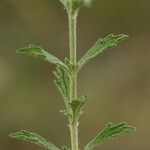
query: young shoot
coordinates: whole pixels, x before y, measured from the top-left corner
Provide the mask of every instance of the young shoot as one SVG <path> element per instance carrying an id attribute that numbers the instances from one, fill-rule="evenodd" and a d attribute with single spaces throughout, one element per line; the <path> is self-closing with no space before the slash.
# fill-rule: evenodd
<path id="1" fill-rule="evenodd" d="M 71 145 L 70 149 L 63 145 L 61 148 L 56 147 L 55 145 L 36 133 L 32 133 L 28 131 L 23 130 L 10 134 L 10 137 L 13 138 L 23 140 L 29 142 L 34 143 L 48 150 L 79 150 L 78 132 L 79 118 L 82 113 L 82 109 L 88 99 L 88 95 L 83 95 L 79 96 L 77 93 L 77 77 L 79 72 L 82 68 L 89 61 L 93 59 L 97 56 L 103 53 L 106 49 L 114 47 L 118 45 L 118 43 L 128 38 L 128 36 L 123 34 L 115 35 L 112 34 L 107 36 L 108 37 L 98 39 L 94 45 L 77 61 L 77 36 L 76 30 L 77 18 L 80 7 L 81 8 L 84 6 L 90 6 L 93 0 L 60 0 L 66 10 L 68 16 L 69 34 L 69 48 L 70 58 L 65 58 L 64 62 L 55 56 L 49 53 L 42 48 L 38 46 L 32 44 L 27 47 L 21 48 L 16 52 L 18 53 L 25 54 L 42 59 L 48 62 L 56 65 L 56 71 L 53 72 L 56 78 L 54 82 L 58 90 L 61 94 L 63 98 L 65 106 L 64 115 L 67 116 L 70 130 L 70 135 Z M 99 133 L 86 145 L 85 145 L 83 150 L 92 150 L 97 146 L 113 139 L 134 131 L 136 130 L 135 127 L 129 125 L 125 122 L 114 125 L 110 123 Z"/>

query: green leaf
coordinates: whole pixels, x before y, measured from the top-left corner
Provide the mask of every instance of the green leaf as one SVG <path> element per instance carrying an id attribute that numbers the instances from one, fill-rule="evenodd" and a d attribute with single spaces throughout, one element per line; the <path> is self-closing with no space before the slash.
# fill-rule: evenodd
<path id="1" fill-rule="evenodd" d="M 63 145 L 62 150 L 70 150 L 65 146 L 64 147 Z"/>
<path id="2" fill-rule="evenodd" d="M 56 71 L 53 72 L 55 76 L 55 77 L 58 79 L 54 80 L 54 82 L 56 86 L 60 92 L 64 99 L 65 104 L 67 108 L 69 107 L 70 95 L 70 81 L 67 73 L 63 68 L 59 67 L 58 68 L 57 66 Z"/>
<path id="3" fill-rule="evenodd" d="M 94 0 L 71 0 L 71 1 L 69 0 L 60 0 L 60 2 L 64 5 L 65 9 L 69 10 L 70 2 L 72 1 L 72 3 L 71 7 L 72 5 L 72 10 L 73 14 L 77 12 L 82 6 L 87 6 L 88 7 L 92 4 L 90 3 Z"/>
<path id="4" fill-rule="evenodd" d="M 25 54 L 35 57 L 42 59 L 50 63 L 52 63 L 62 67 L 66 70 L 68 70 L 67 66 L 60 60 L 58 58 L 47 52 L 43 49 L 41 47 L 37 46 L 30 44 L 32 45 L 30 45 L 27 47 L 21 48 L 17 50 L 17 53 Z"/>
<path id="5" fill-rule="evenodd" d="M 41 146 L 49 150 L 61 150 L 55 146 L 55 145 L 50 142 L 49 142 L 44 138 L 39 135 L 38 134 L 29 132 L 30 131 L 21 130 L 20 132 L 16 132 L 9 135 L 11 138 L 19 139 L 25 141 L 33 143 Z"/>
<path id="6" fill-rule="evenodd" d="M 73 0 L 69 1 L 71 0 L 60 0 L 60 1 L 64 6 L 67 10 L 69 10 L 69 6 L 71 6 L 72 6 L 72 10 L 73 14 L 76 12 L 77 12 L 78 9 L 83 5 L 84 1 L 85 0 Z M 70 5 L 70 2 L 72 1 L 72 4 L 73 5 Z"/>
<path id="7" fill-rule="evenodd" d="M 67 10 L 69 6 L 69 0 L 60 0 L 60 1 L 64 6 Z"/>
<path id="8" fill-rule="evenodd" d="M 72 112 L 72 118 L 76 118 L 77 116 L 81 115 L 82 112 L 81 111 L 82 108 L 86 101 L 87 101 L 88 97 L 87 95 L 83 95 L 80 99 L 79 97 L 78 99 L 71 102 L 69 104 L 71 108 Z"/>
<path id="9" fill-rule="evenodd" d="M 118 137 L 122 135 L 124 135 L 131 132 L 135 131 L 136 129 L 135 127 L 128 125 L 125 123 L 121 123 L 116 125 L 112 125 L 112 123 L 109 123 L 106 128 L 102 131 L 91 141 L 85 146 L 84 150 L 90 150 L 97 146 L 97 145 L 102 144 L 108 141 Z"/>
<path id="10" fill-rule="evenodd" d="M 82 57 L 78 63 L 79 70 L 80 69 L 81 69 L 83 65 L 87 63 L 90 60 L 96 56 L 104 51 L 105 49 L 110 48 L 117 46 L 118 42 L 119 42 L 128 38 L 128 36 L 123 34 L 118 35 L 114 35 L 112 34 L 103 39 L 100 38 L 90 50 Z"/>
<path id="11" fill-rule="evenodd" d="M 72 0 L 73 2 L 73 9 L 76 10 L 77 10 L 83 6 L 85 6 L 89 7 L 91 4 L 93 0 Z"/>
<path id="12" fill-rule="evenodd" d="M 84 2 L 85 6 L 89 7 L 91 4 L 93 0 L 84 0 Z"/>

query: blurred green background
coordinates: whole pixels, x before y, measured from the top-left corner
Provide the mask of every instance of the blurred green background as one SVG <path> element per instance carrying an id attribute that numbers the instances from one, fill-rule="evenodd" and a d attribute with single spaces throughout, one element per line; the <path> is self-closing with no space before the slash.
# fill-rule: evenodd
<path id="1" fill-rule="evenodd" d="M 78 59 L 94 44 L 98 37 L 104 37 L 111 33 L 117 34 L 122 33 L 130 35 L 130 39 L 123 42 L 116 48 L 107 51 L 86 65 L 80 73 L 78 80 L 78 89 L 80 94 L 84 94 L 89 93 L 90 97 L 84 109 L 85 112 L 80 120 L 80 144 L 81 148 L 102 128 L 110 121 L 114 123 L 125 121 L 137 127 L 137 133 L 125 136 L 118 140 L 101 145 L 97 150 L 146 150 L 150 149 L 150 144 L 149 140 L 150 134 L 150 45 L 150 0 L 96 0 L 91 8 L 83 8 L 79 15 L 78 28 Z M 0 150 L 41 150 L 42 148 L 25 142 L 12 140 L 8 136 L 9 133 L 23 129 L 36 132 L 48 138 L 54 143 L 59 146 L 65 145 L 70 146 L 69 133 L 66 120 L 63 115 L 59 113 L 59 110 L 64 108 L 63 102 L 62 98 L 53 84 L 54 77 L 52 73 L 56 66 L 44 62 L 40 60 L 16 54 L 15 50 L 31 43 L 39 45 L 58 57 L 62 59 L 68 55 L 68 35 L 67 16 L 59 0 L 0 0 Z"/>

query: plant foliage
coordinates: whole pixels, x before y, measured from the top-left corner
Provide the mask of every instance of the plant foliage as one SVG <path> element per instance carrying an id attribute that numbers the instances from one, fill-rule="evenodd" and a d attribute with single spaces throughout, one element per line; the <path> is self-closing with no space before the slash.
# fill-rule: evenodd
<path id="1" fill-rule="evenodd" d="M 87 95 L 83 95 L 83 96 L 80 97 L 82 98 L 78 98 L 78 99 L 71 102 L 69 104 L 71 108 L 72 112 L 71 116 L 73 117 L 71 118 L 75 118 L 79 116 L 81 116 L 79 115 L 83 112 L 82 111 L 81 112 L 82 108 L 87 100 L 88 98 L 88 96 Z"/>
<path id="2" fill-rule="evenodd" d="M 65 104 L 67 108 L 68 108 L 68 107 L 70 100 L 70 81 L 68 76 L 66 72 L 63 68 L 59 67 L 58 68 L 57 66 L 56 71 L 53 72 L 56 78 L 56 80 L 54 80 L 54 82 L 56 86 L 60 92 L 64 99 Z"/>
<path id="3" fill-rule="evenodd" d="M 38 58 L 42 59 L 48 62 L 56 65 L 56 71 L 53 72 L 56 78 L 54 82 L 59 91 L 63 97 L 66 108 L 63 112 L 68 117 L 71 136 L 71 144 L 72 150 L 79 150 L 78 145 L 78 121 L 79 117 L 82 113 L 82 109 L 84 105 L 87 100 L 87 95 L 79 96 L 77 94 L 77 75 L 80 69 L 89 61 L 109 48 L 115 47 L 120 41 L 124 40 L 129 37 L 123 34 L 115 35 L 112 34 L 103 39 L 102 38 L 98 39 L 94 46 L 87 51 L 81 58 L 78 62 L 76 59 L 76 19 L 78 10 L 83 6 L 89 6 L 93 0 L 60 0 L 63 5 L 67 11 L 69 20 L 69 29 L 70 59 L 66 58 L 64 62 L 59 59 L 53 55 L 49 53 L 42 48 L 33 44 L 26 47 L 21 48 L 17 50 L 17 53 L 26 54 Z M 90 150 L 94 148 L 98 145 L 106 142 L 110 140 L 118 137 L 127 133 L 135 131 L 135 128 L 125 123 L 121 123 L 113 126 L 110 122 L 105 129 L 101 131 L 98 135 L 85 146 L 84 150 Z M 60 149 L 55 146 L 55 145 L 39 135 L 38 134 L 29 132 L 30 131 L 21 130 L 21 131 L 10 134 L 10 137 L 13 138 L 18 139 L 37 144 L 49 150 L 70 150 L 64 146 Z"/>
<path id="4" fill-rule="evenodd" d="M 67 66 L 60 60 L 56 57 L 46 51 L 42 48 L 38 46 L 31 44 L 27 47 L 24 47 L 17 50 L 17 53 L 30 55 L 31 56 L 39 58 L 44 60 L 50 63 L 55 64 L 59 66 L 60 66 L 66 70 L 68 70 Z"/>
<path id="5" fill-rule="evenodd" d="M 84 55 L 80 60 L 78 63 L 79 70 L 80 69 L 81 69 L 83 65 L 87 63 L 90 60 L 96 56 L 101 53 L 108 48 L 111 48 L 117 46 L 117 45 L 119 42 L 128 38 L 128 36 L 123 34 L 118 35 L 114 35 L 112 34 L 103 39 L 99 38 L 101 39 L 98 39 L 94 46 L 85 54 Z"/>
<path id="6" fill-rule="evenodd" d="M 29 142 L 34 143 L 43 147 L 49 150 L 61 150 L 55 146 L 55 145 L 50 142 L 49 143 L 46 139 L 35 133 L 32 133 L 28 131 L 22 130 L 23 131 L 13 133 L 11 134 L 10 135 L 11 138 L 19 139 L 25 141 Z"/>
<path id="7" fill-rule="evenodd" d="M 72 1 L 72 7 L 73 5 L 72 9 L 73 7 L 72 12 L 76 12 L 78 10 L 83 6 L 85 6 L 89 7 L 91 4 L 93 0 L 73 0 L 69 1 L 71 0 L 60 0 L 60 1 L 68 11 L 71 4 L 71 1 Z"/>
<path id="8" fill-rule="evenodd" d="M 112 125 L 112 123 L 109 123 L 106 128 L 99 133 L 96 137 L 85 146 L 84 150 L 90 150 L 97 146 L 97 145 L 102 144 L 113 139 L 125 134 L 128 133 L 132 132 L 136 130 L 135 127 L 128 125 L 125 123 L 121 123 L 116 125 Z"/>

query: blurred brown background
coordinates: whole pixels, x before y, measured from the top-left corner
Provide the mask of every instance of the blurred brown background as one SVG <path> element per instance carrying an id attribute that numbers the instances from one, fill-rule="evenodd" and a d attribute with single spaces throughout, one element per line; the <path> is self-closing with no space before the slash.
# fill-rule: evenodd
<path id="1" fill-rule="evenodd" d="M 78 28 L 78 58 L 82 56 L 94 43 L 100 37 L 104 37 L 111 33 L 117 34 L 122 33 L 130 35 L 130 39 L 123 42 L 116 48 L 109 50 L 86 65 L 79 75 L 78 83 L 79 93 L 84 94 L 89 93 L 90 98 L 86 105 L 84 114 L 81 118 L 80 131 L 80 144 L 81 148 L 102 128 L 110 121 L 114 123 L 125 121 L 137 127 L 137 133 L 125 136 L 118 140 L 99 146 L 96 150 L 146 150 L 150 149 L 150 84 L 150 0 L 96 0 L 91 8 L 83 8 L 79 15 Z M 54 77 L 52 72 L 56 67 L 40 60 L 16 54 L 15 50 L 31 43 L 39 45 L 43 47 L 53 54 L 62 59 L 68 55 L 68 35 L 67 16 L 59 0 L 0 0 L 0 150 L 41 150 L 42 148 L 25 142 L 12 140 L 8 136 L 9 133 L 23 129 L 39 133 L 45 137 L 49 137 L 52 142 L 59 146 L 65 145 L 70 146 L 69 133 L 64 116 L 58 112 L 63 108 L 63 102 L 62 98 L 53 84 Z"/>

